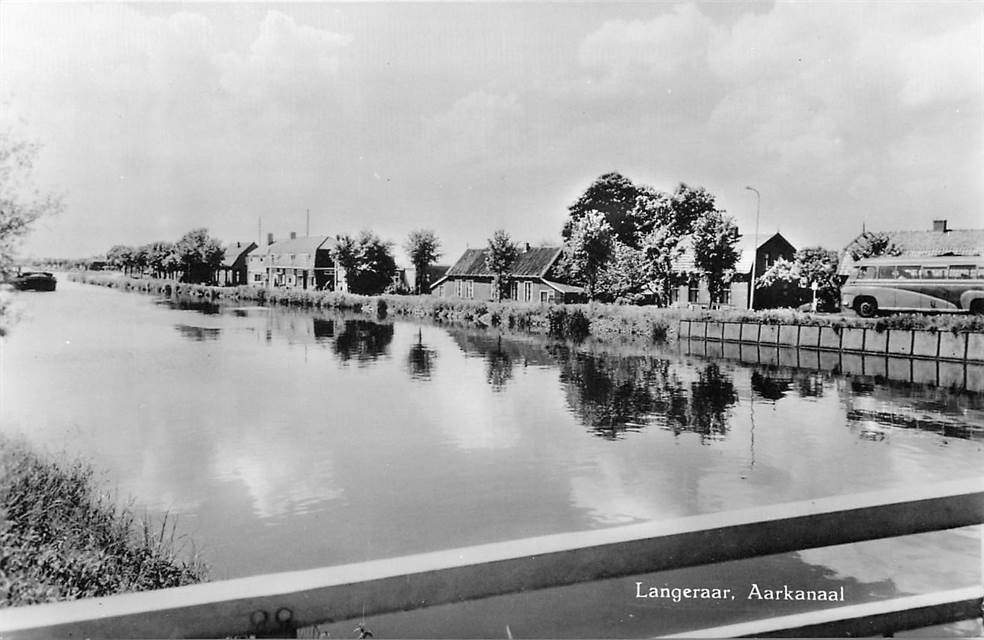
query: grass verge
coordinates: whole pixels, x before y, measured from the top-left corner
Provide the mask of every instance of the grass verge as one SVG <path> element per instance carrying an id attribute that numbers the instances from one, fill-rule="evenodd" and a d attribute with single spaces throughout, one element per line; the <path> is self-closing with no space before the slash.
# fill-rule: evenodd
<path id="1" fill-rule="evenodd" d="M 63 465 L 39 455 L 22 442 L 0 434 L 0 607 L 25 605 L 171 587 L 205 581 L 208 567 L 176 536 L 174 520 L 165 517 L 158 525 L 137 517 L 131 509 L 121 507 L 95 489 L 92 467 L 78 461 Z"/>

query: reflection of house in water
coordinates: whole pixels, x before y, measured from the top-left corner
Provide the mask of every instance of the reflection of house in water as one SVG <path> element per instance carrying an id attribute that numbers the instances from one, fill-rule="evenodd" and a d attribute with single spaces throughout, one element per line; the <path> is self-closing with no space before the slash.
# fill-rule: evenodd
<path id="1" fill-rule="evenodd" d="M 858 430 L 859 437 L 868 438 L 871 434 L 886 433 L 895 428 L 912 429 L 936 433 L 949 438 L 984 440 L 984 395 L 957 392 L 943 388 L 898 383 L 882 384 L 865 384 L 853 380 L 838 380 L 837 388 L 847 412 L 848 427 Z"/>

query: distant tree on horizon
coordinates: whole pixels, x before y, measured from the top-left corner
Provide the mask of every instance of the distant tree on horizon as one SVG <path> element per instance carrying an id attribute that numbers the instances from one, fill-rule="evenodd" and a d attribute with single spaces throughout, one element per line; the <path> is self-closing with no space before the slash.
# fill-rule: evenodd
<path id="1" fill-rule="evenodd" d="M 392 254 L 392 243 L 384 241 L 372 232 L 365 230 L 356 238 L 344 234 L 336 237 L 336 251 L 340 265 L 345 271 L 346 284 L 349 292 L 364 295 L 374 295 L 384 292 L 392 283 L 397 270 L 396 264 Z"/>

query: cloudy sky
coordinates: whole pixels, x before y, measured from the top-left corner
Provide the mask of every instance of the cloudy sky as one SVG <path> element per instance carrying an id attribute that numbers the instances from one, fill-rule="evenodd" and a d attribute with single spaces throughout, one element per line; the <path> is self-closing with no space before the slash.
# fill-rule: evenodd
<path id="1" fill-rule="evenodd" d="M 100 4 L 32 4 L 4 1 L 0 6 L 0 96 L 5 124 L 45 144 L 39 167 L 41 182 L 66 193 L 65 213 L 41 224 L 23 248 L 30 255 L 84 256 L 102 252 L 113 244 L 173 240 L 197 225 L 224 239 L 256 239 L 260 217 L 264 234 L 304 233 L 305 211 L 310 209 L 312 233 L 353 233 L 368 227 L 400 245 L 411 228 L 432 227 L 444 241 L 447 262 L 503 227 L 517 240 L 557 242 L 568 204 L 599 174 L 617 170 L 635 181 L 670 190 L 680 181 L 707 187 L 749 236 L 754 231 L 755 199 L 747 184 L 761 191 L 761 235 L 780 229 L 794 244 L 842 247 L 866 223 L 869 229 L 923 229 L 942 216 L 954 227 L 982 226 L 984 189 L 984 2 L 844 3 L 610 3 Z"/>

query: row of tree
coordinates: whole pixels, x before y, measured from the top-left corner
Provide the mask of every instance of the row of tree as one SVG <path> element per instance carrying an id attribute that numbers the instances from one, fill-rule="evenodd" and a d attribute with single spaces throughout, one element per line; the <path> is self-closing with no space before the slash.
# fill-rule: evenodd
<path id="1" fill-rule="evenodd" d="M 210 282 L 224 260 L 224 250 L 219 240 L 209 236 L 207 228 L 199 228 L 188 232 L 176 242 L 159 241 L 136 247 L 115 244 L 107 253 L 107 263 L 127 274 L 141 274 L 148 273 L 154 277 L 172 277 L 179 276 L 181 280 L 188 282 Z"/>

